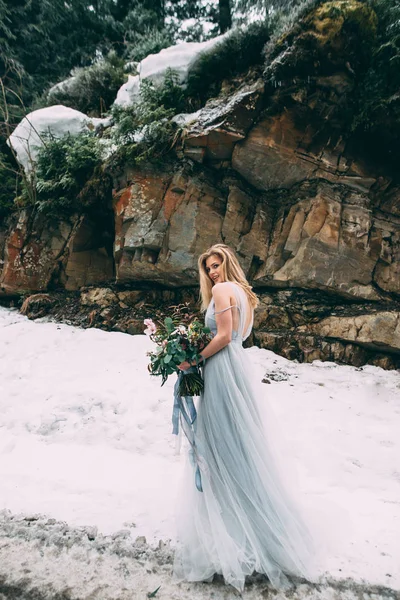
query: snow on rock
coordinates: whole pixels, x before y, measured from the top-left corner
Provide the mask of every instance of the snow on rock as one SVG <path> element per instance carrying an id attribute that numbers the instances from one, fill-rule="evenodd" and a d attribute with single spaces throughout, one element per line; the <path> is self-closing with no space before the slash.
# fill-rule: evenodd
<path id="1" fill-rule="evenodd" d="M 4 577 L 50 583 L 60 591 L 71 585 L 76 591 L 72 598 L 102 600 L 132 598 L 132 589 L 138 590 L 138 599 L 162 585 L 159 598 L 211 598 L 231 598 L 231 589 L 203 584 L 178 587 L 171 582 L 171 553 L 167 546 L 157 559 L 143 538 L 154 548 L 160 540 L 174 544 L 174 510 L 185 454 L 177 455 L 171 429 L 173 380 L 161 388 L 159 379 L 148 376 L 146 352 L 154 346 L 147 337 L 75 327 L 44 321 L 31 321 L 17 313 L 0 307 L 0 510 L 6 509 L 0 516 L 0 589 Z M 269 378 L 261 401 L 270 403 L 290 445 L 291 460 L 295 464 L 311 527 L 327 546 L 319 556 L 319 573 L 345 587 L 347 599 L 372 597 L 373 585 L 399 589 L 398 541 L 400 537 L 399 469 L 400 439 L 400 373 L 369 366 L 358 368 L 317 361 L 307 365 L 291 362 L 270 352 L 254 347 L 246 350 L 253 362 L 256 379 Z M 326 584 L 308 589 L 297 586 L 292 598 L 331 599 L 337 593 Z M 248 588 L 243 598 L 263 598 L 261 587 Z M 351 592 L 354 582 L 368 583 L 364 597 L 359 589 Z M 379 587 L 374 598 L 392 597 Z"/>
<path id="2" fill-rule="evenodd" d="M 59 138 L 67 134 L 76 135 L 84 131 L 87 131 L 100 126 L 106 126 L 110 123 L 109 119 L 105 119 L 91 118 L 77 110 L 61 105 L 55 105 L 31 112 L 22 120 L 7 141 L 8 145 L 12 147 L 16 153 L 18 161 L 27 172 L 34 168 L 35 163 L 38 152 L 44 142 L 44 137 L 49 134 L 57 138 Z"/>
<path id="3" fill-rule="evenodd" d="M 139 63 L 138 69 L 141 79 L 149 79 L 158 85 L 163 82 L 167 69 L 172 69 L 177 72 L 181 84 L 186 83 L 189 70 L 202 53 L 210 50 L 226 36 L 222 35 L 203 42 L 184 42 L 162 50 L 157 54 L 151 54 Z"/>
<path id="4" fill-rule="evenodd" d="M 67 134 L 76 135 L 85 130 L 102 126 L 107 128 L 111 123 L 110 119 L 103 119 L 91 118 L 77 110 L 61 105 L 55 105 L 31 112 L 22 120 L 9 138 L 7 142 L 15 150 L 18 161 L 28 173 L 33 169 L 38 152 L 43 144 L 43 138 L 46 134 L 50 134 L 57 138 Z M 177 72 L 179 81 L 182 85 L 186 83 L 189 70 L 202 53 L 214 47 L 224 36 L 219 36 L 205 42 L 184 42 L 163 50 L 157 54 L 150 55 L 140 62 L 138 66 L 138 75 L 129 75 L 128 80 L 119 90 L 114 104 L 119 106 L 126 107 L 135 103 L 139 97 L 140 83 L 143 79 L 148 79 L 157 84 L 161 84 L 169 67 Z M 57 84 L 50 90 L 49 94 L 60 89 L 68 93 L 68 89 L 75 84 L 75 76 Z"/>
<path id="5" fill-rule="evenodd" d="M 117 94 L 114 104 L 120 106 L 125 107 L 134 104 L 137 99 L 139 95 L 140 81 L 139 75 L 129 75 L 126 83 L 122 85 Z"/>
<path id="6" fill-rule="evenodd" d="M 162 50 L 156 54 L 151 54 L 141 61 L 137 67 L 139 76 L 129 76 L 128 82 L 123 85 L 118 92 L 115 104 L 122 106 L 128 106 L 133 104 L 139 98 L 140 82 L 145 79 L 151 80 L 154 84 L 159 85 L 163 82 L 168 69 L 173 69 L 177 74 L 178 78 L 178 82 L 182 85 L 186 84 L 189 71 L 201 54 L 210 50 L 224 38 L 228 34 L 224 34 L 203 42 L 183 42 Z"/>
<path id="7" fill-rule="evenodd" d="M 47 99 L 50 100 L 53 94 L 58 92 L 67 93 L 67 94 L 73 89 L 75 85 L 77 80 L 77 76 L 72 76 L 62 81 L 57 83 L 50 88 L 47 94 Z"/>
<path id="8" fill-rule="evenodd" d="M 192 113 L 181 113 L 177 115 L 175 115 L 172 119 L 172 121 L 176 123 L 177 125 L 182 127 L 190 125 L 197 122 L 202 112 L 201 108 L 197 111 Z"/>

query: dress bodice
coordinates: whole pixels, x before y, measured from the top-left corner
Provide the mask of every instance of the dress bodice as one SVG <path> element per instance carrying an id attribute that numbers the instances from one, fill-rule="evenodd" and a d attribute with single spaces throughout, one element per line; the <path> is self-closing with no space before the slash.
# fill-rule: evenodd
<path id="1" fill-rule="evenodd" d="M 234 323 L 237 323 L 236 327 L 232 331 L 232 341 L 237 341 L 241 342 L 247 338 L 250 335 L 253 324 L 253 315 L 246 331 L 244 331 L 245 326 L 248 319 L 248 311 L 251 310 L 244 290 L 237 284 L 233 282 L 225 282 L 218 285 L 229 285 L 236 300 L 236 304 L 231 305 L 230 309 L 233 311 L 237 311 L 237 314 L 232 313 Z M 217 333 L 217 328 L 215 312 L 215 305 L 214 298 L 212 298 L 205 315 L 205 323 L 207 327 L 209 327 L 214 335 Z"/>

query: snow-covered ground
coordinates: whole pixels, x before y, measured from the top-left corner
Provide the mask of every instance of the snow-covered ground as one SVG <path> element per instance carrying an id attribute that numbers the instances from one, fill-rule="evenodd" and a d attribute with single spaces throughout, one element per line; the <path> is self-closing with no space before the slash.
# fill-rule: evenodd
<path id="1" fill-rule="evenodd" d="M 148 338 L 46 322 L 32 322 L 17 313 L 0 307 L 0 512 L 0 542 L 0 598 L 4 579 L 23 581 L 28 573 L 32 585 L 41 580 L 43 589 L 53 583 L 56 589 L 80 590 L 70 598 L 108 598 L 139 598 L 161 585 L 157 598 L 233 598 L 223 586 L 202 584 L 183 587 L 170 581 L 171 558 L 174 539 L 174 505 L 184 458 L 175 452 L 175 438 L 171 435 L 172 381 L 161 388 L 159 380 L 148 376 L 146 351 L 152 346 Z M 311 525 L 326 542 L 325 554 L 320 566 L 321 576 L 335 581 L 350 578 L 354 581 L 400 590 L 400 373 L 367 366 L 359 369 L 327 363 L 298 364 L 256 347 L 247 350 L 260 379 L 268 372 L 271 383 L 264 386 L 266 402 L 270 403 L 290 444 Z M 245 598 L 262 598 L 254 588 L 246 590 Z M 314 598 L 335 597 L 327 588 Z M 115 573 L 119 573 L 125 584 L 116 583 Z M 93 588 L 92 578 L 98 582 L 100 592 Z"/>

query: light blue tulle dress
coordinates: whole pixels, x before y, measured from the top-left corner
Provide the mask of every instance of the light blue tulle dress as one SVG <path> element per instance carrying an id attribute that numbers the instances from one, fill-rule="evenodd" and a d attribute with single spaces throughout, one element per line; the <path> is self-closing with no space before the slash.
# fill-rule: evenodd
<path id="1" fill-rule="evenodd" d="M 248 302 L 244 291 L 238 284 L 227 282 L 219 285 L 231 286 L 231 297 L 236 298 L 236 305 L 231 308 L 233 322 L 236 326 L 229 344 L 207 360 L 204 370 L 204 391 L 199 400 L 195 440 L 196 460 L 201 472 L 202 493 L 196 488 L 193 463 L 187 461 L 178 503 L 177 520 L 177 542 L 174 564 L 174 579 L 188 581 L 207 581 L 216 573 L 223 575 L 225 582 L 242 592 L 246 576 L 254 572 L 266 574 L 275 588 L 285 588 L 289 584 L 286 574 L 311 578 L 312 540 L 282 480 L 278 458 L 269 438 L 268 421 L 252 371 L 252 366 L 242 344 L 251 331 L 252 324 L 244 331 L 248 317 Z M 207 310 L 205 320 L 207 326 L 216 334 L 215 306 L 213 299 Z"/>

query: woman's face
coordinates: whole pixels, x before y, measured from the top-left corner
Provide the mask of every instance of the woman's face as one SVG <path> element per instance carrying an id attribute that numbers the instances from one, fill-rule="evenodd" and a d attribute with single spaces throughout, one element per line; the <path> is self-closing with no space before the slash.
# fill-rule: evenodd
<path id="1" fill-rule="evenodd" d="M 211 255 L 206 261 L 205 265 L 206 267 L 206 271 L 208 275 L 214 284 L 220 282 L 224 282 L 224 279 L 222 271 L 222 260 L 216 255 Z"/>

